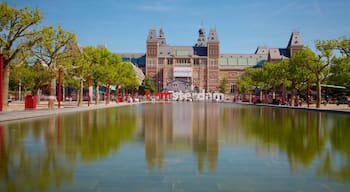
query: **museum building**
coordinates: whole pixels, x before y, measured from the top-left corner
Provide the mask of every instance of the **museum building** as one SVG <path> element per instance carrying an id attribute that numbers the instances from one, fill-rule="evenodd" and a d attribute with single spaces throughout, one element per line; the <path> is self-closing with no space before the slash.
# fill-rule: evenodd
<path id="1" fill-rule="evenodd" d="M 244 72 L 244 68 L 251 67 L 261 67 L 263 63 L 267 61 L 274 62 L 289 58 L 294 55 L 297 51 L 303 48 L 303 43 L 299 32 L 292 32 L 286 48 L 278 48 L 258 47 L 254 54 L 224 54 L 220 53 L 220 43 L 216 28 L 211 28 L 207 38 L 204 28 L 199 28 L 197 42 L 192 46 L 176 46 L 168 45 L 166 40 L 165 33 L 161 27 L 158 34 L 154 28 L 150 28 L 146 43 L 146 54 L 131 53 L 121 54 L 123 60 L 128 60 L 142 68 L 146 76 L 152 79 L 156 87 L 157 91 L 180 91 L 185 92 L 189 91 L 200 92 L 216 92 L 222 79 L 226 76 L 227 82 L 227 87 L 228 93 L 234 93 L 238 79 Z"/>

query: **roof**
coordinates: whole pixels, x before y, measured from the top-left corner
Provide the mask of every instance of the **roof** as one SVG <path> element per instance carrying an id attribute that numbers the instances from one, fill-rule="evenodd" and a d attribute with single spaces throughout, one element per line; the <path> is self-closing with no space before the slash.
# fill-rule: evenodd
<path id="1" fill-rule="evenodd" d="M 140 58 L 146 55 L 144 54 L 146 53 L 119 53 L 119 55 L 123 58 Z"/>
<path id="2" fill-rule="evenodd" d="M 242 67 L 240 66 L 255 66 L 267 60 L 267 55 L 257 54 L 221 54 L 219 60 L 220 67 L 240 68 Z"/>
<path id="3" fill-rule="evenodd" d="M 217 33 L 215 28 L 214 28 L 210 29 L 210 30 L 208 38 L 208 43 L 219 43 L 219 41 Z"/>
<path id="4" fill-rule="evenodd" d="M 163 47 L 159 47 L 159 57 L 170 57 L 174 56 L 189 57 L 193 55 L 194 55 L 194 50 L 192 46 L 161 46 Z"/>
<path id="5" fill-rule="evenodd" d="M 294 46 L 302 46 L 304 45 L 300 35 L 300 32 L 292 32 L 292 33 L 289 40 L 287 47 Z"/>

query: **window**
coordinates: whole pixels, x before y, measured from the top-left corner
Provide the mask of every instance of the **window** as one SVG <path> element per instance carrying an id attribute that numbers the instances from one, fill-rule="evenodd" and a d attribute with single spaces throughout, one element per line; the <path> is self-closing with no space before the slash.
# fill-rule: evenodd
<path id="1" fill-rule="evenodd" d="M 194 59 L 194 65 L 199 65 L 200 63 L 199 59 Z"/>
<path id="2" fill-rule="evenodd" d="M 164 63 L 164 59 L 163 58 L 159 58 L 158 60 L 158 64 L 161 65 L 165 64 Z"/>
<path id="3" fill-rule="evenodd" d="M 213 59 L 210 59 L 210 65 L 213 66 L 217 65 L 217 60 Z"/>
<path id="4" fill-rule="evenodd" d="M 230 93 L 234 93 L 235 89 L 235 85 L 233 84 L 231 84 L 230 89 Z"/>

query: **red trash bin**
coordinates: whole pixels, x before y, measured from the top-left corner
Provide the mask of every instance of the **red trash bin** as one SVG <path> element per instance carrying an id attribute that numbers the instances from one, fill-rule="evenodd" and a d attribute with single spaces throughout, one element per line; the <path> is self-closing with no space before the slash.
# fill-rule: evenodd
<path id="1" fill-rule="evenodd" d="M 25 109 L 35 109 L 36 107 L 36 100 L 35 96 L 30 95 L 26 95 L 25 98 Z"/>

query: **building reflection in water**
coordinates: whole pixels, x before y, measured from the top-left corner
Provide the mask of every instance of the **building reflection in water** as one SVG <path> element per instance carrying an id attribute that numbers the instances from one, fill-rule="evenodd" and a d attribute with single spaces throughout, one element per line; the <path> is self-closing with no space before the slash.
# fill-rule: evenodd
<path id="1" fill-rule="evenodd" d="M 219 129 L 219 118 L 220 108 L 210 103 L 189 103 L 185 105 L 165 104 L 148 105 L 144 111 L 143 117 L 144 125 L 145 154 L 148 168 L 151 172 L 155 168 L 162 170 L 166 153 L 171 153 L 172 151 L 190 153 L 194 153 L 197 159 L 199 173 L 202 173 L 207 160 L 209 171 L 215 171 L 218 159 L 219 149 L 218 143 Z"/>

